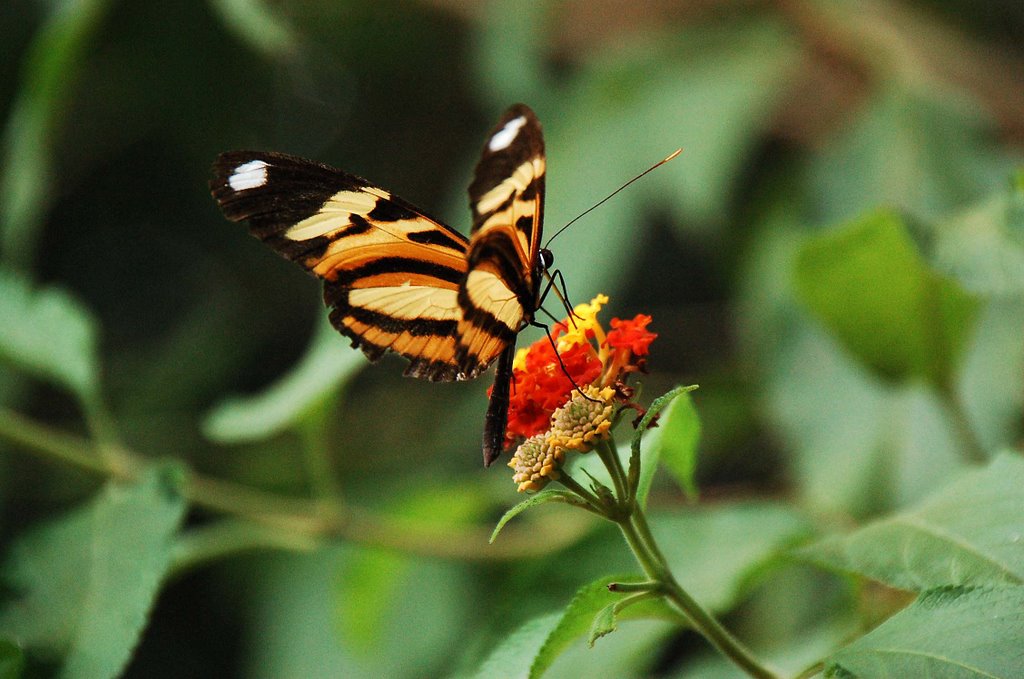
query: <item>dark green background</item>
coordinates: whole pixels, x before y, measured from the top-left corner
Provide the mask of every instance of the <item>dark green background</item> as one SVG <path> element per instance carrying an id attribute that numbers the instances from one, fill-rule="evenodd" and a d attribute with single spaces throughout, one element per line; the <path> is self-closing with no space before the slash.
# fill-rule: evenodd
<path id="1" fill-rule="evenodd" d="M 251 147 L 305 155 L 367 177 L 464 231 L 468 221 L 465 188 L 485 133 L 505 107 L 519 100 L 533 106 L 545 127 L 548 158 L 548 234 L 678 146 L 683 154 L 575 225 L 551 245 L 575 301 L 609 293 L 608 317 L 649 313 L 658 334 L 643 383 L 647 400 L 678 383 L 700 383 L 694 397 L 703 426 L 698 479 L 708 504 L 775 498 L 813 521 L 855 522 L 917 500 L 960 468 L 962 444 L 938 393 L 957 391 L 985 450 L 1019 441 L 1024 367 L 1024 222 L 1014 210 L 1022 188 L 1011 189 L 1024 139 L 1024 8 L 1017 2 L 373 2 L 148 2 L 7 0 L 0 9 L 0 115 L 4 120 L 2 265 L 32 281 L 69 290 L 98 318 L 103 395 L 126 444 L 144 456 L 181 458 L 198 471 L 289 495 L 307 496 L 335 483 L 348 502 L 375 510 L 486 524 L 517 500 L 507 468 L 480 469 L 479 441 L 490 374 L 471 384 L 437 385 L 402 378 L 403 361 L 389 357 L 332 390 L 318 419 L 254 443 L 215 444 L 204 433 L 204 422 L 229 396 L 261 393 L 301 359 L 323 313 L 316 283 L 223 218 L 206 190 L 211 161 L 219 151 Z M 566 554 L 488 565 L 372 552 L 343 542 L 312 554 L 260 551 L 222 557 L 177 574 L 163 590 L 126 676 L 438 676 L 466 670 L 528 617 L 563 606 L 581 582 L 632 567 L 616 536 L 597 530 Z M 895 351 L 847 306 L 872 295 L 834 296 L 803 244 L 817 233 L 893 214 L 913 254 L 861 260 L 870 279 L 886 261 L 927 270 L 978 303 L 951 317 L 954 354 L 934 370 L 904 368 L 929 357 L 913 346 Z M 792 568 L 764 588 L 751 581 L 717 606 L 731 625 L 766 649 L 786 648 L 852 613 L 857 606 L 833 579 Z M 636 622 L 552 672 L 577 677 L 593 662 L 600 676 L 681 675 L 705 648 L 695 636 Z M 6 451 L 0 457 L 5 539 L 88 498 L 98 479 Z M 68 431 L 86 432 L 77 404 L 61 390 L 24 379 L 3 363 L 2 396 L 6 406 Z M 652 502 L 666 510 L 684 502 L 664 478 Z M 329 483 L 308 467 L 310 446 L 334 469 Z M 193 511 L 190 526 L 203 526 L 216 515 Z"/>

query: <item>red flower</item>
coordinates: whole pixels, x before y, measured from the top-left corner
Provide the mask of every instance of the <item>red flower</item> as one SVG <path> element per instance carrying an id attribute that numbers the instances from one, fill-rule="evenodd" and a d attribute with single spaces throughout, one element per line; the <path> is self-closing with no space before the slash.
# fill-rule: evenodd
<path id="1" fill-rule="evenodd" d="M 575 385 L 583 389 L 595 383 L 606 387 L 623 378 L 624 374 L 637 371 L 641 367 L 635 357 L 647 355 L 651 343 L 658 335 L 645 329 L 651 321 L 651 316 L 640 314 L 631 320 L 611 319 L 612 330 L 606 333 L 596 318 L 608 298 L 599 294 L 590 303 L 576 306 L 571 324 L 567 320 L 553 326 L 550 340 L 546 337 L 539 339 L 516 357 L 513 370 L 506 438 L 508 444 L 548 431 L 552 414 L 569 400 Z M 552 344 L 560 345 L 561 364 Z"/>
<path id="2" fill-rule="evenodd" d="M 507 440 L 512 441 L 519 437 L 526 438 L 546 431 L 549 427 L 551 414 L 566 402 L 574 388 L 573 381 L 581 387 L 590 384 L 601 374 L 603 366 L 594 348 L 588 344 L 575 344 L 560 354 L 564 370 L 558 361 L 550 341 L 545 336 L 529 347 L 523 362 L 523 368 L 514 370 L 510 401 L 507 434 Z M 552 337 L 559 334 L 557 327 Z"/>
<path id="3" fill-rule="evenodd" d="M 616 348 L 626 348 L 635 356 L 642 356 L 647 354 L 651 343 L 656 338 L 657 334 L 646 330 L 646 326 L 652 321 L 651 315 L 638 314 L 631 320 L 623 320 L 616 318 L 611 319 L 612 330 L 607 334 L 607 345 Z"/>

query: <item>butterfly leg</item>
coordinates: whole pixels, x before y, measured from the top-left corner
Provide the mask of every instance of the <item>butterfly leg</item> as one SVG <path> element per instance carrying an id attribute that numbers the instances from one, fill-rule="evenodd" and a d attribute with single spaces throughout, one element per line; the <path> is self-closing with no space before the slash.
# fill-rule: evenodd
<path id="1" fill-rule="evenodd" d="M 569 296 L 561 269 L 551 272 L 545 271 L 548 280 L 543 291 L 538 298 L 537 308 L 543 310 L 550 317 L 557 322 L 553 315 L 541 306 L 549 293 L 554 289 L 556 295 L 562 303 L 568 315 L 569 321 L 574 323 L 573 318 L 582 318 L 574 311 L 574 305 L 569 301 Z"/>
<path id="2" fill-rule="evenodd" d="M 530 322 L 531 326 L 543 329 L 554 351 L 556 357 L 563 372 L 573 385 L 575 391 L 577 392 L 587 400 L 593 402 L 598 402 L 598 399 L 591 398 L 584 393 L 579 385 L 575 381 L 565 366 L 559 353 L 553 337 L 550 332 L 550 327 L 546 324 L 534 320 Z"/>

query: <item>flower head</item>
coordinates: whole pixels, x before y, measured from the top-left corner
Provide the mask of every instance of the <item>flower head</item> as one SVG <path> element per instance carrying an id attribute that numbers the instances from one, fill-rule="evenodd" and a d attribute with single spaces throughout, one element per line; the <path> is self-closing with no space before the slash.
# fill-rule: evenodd
<path id="1" fill-rule="evenodd" d="M 552 412 L 567 400 L 574 388 L 573 383 L 581 386 L 592 383 L 602 373 L 603 365 L 596 350 L 589 342 L 571 344 L 556 355 L 552 342 L 545 336 L 520 353 L 519 365 L 513 365 L 513 386 L 511 392 L 507 432 L 507 437 L 511 440 L 533 436 L 547 430 Z M 559 344 L 560 326 L 556 326 L 552 334 L 553 340 Z"/>
<path id="2" fill-rule="evenodd" d="M 517 471 L 514 477 L 521 490 L 536 490 L 557 477 L 566 450 L 587 451 L 598 441 L 609 436 L 614 399 L 623 396 L 622 382 L 628 374 L 641 369 L 643 359 L 657 335 L 645 329 L 651 320 L 650 316 L 638 315 L 631 320 L 611 319 L 611 331 L 606 331 L 598 319 L 599 311 L 609 301 L 605 295 L 598 295 L 588 303 L 577 305 L 570 317 L 553 326 L 550 337 L 544 337 L 518 352 L 513 363 L 513 376 L 506 433 L 508 443 L 526 439 L 508 465 Z"/>
<path id="3" fill-rule="evenodd" d="M 559 354 L 573 346 L 584 344 L 589 345 L 594 338 L 600 346 L 604 338 L 604 331 L 597 319 L 597 315 L 601 309 L 610 300 L 606 295 L 598 294 L 591 302 L 579 304 L 573 309 L 572 316 L 557 325 L 564 333 L 557 343 Z"/>
<path id="4" fill-rule="evenodd" d="M 610 387 L 599 388 L 592 385 L 584 389 L 583 393 L 575 392 L 567 403 L 554 411 L 551 417 L 551 425 L 548 435 L 548 441 L 564 449 L 586 452 L 592 448 L 595 441 L 609 437 L 615 390 Z"/>
<path id="5" fill-rule="evenodd" d="M 534 436 L 523 442 L 518 448 L 507 465 L 515 471 L 513 480 L 517 485 L 520 492 L 541 490 L 550 480 L 557 480 L 560 475 L 559 470 L 564 459 L 564 450 L 552 444 L 542 436 Z"/>

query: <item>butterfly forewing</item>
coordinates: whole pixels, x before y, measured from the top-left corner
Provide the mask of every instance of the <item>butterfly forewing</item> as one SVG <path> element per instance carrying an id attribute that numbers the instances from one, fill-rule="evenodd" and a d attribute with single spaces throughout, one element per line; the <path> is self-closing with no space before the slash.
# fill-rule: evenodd
<path id="1" fill-rule="evenodd" d="M 469 192 L 473 223 L 467 256 L 469 273 L 458 295 L 463 314 L 459 327 L 458 362 L 468 372 L 487 365 L 511 343 L 520 329 L 532 319 L 535 310 L 538 283 L 537 256 L 541 237 L 545 163 L 543 139 L 540 124 L 532 111 L 521 103 L 509 109 L 487 137 Z"/>
<path id="2" fill-rule="evenodd" d="M 324 165 L 282 154 L 244 151 L 221 154 L 215 163 L 211 191 L 229 219 L 248 222 L 252 234 L 324 281 L 324 301 L 332 308 L 331 321 L 374 361 L 389 349 L 411 360 L 407 374 L 434 380 L 451 380 L 464 378 L 456 360 L 457 344 L 454 338 L 462 315 L 457 293 L 467 271 L 465 237 L 404 201 L 358 177 Z"/>

